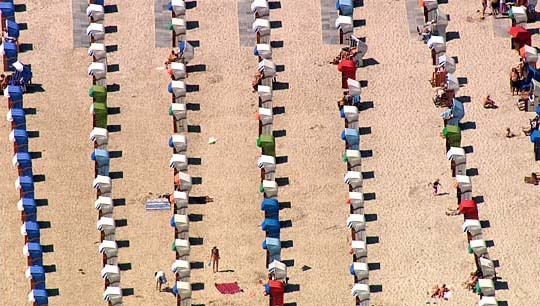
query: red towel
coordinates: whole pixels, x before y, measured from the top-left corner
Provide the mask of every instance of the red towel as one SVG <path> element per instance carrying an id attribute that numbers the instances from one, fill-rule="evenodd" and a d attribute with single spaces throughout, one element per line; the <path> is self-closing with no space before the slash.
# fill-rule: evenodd
<path id="1" fill-rule="evenodd" d="M 221 284 L 215 283 L 215 285 L 216 287 L 219 292 L 223 294 L 234 294 L 242 292 L 242 289 L 238 286 L 237 282 L 233 282 L 235 283 L 219 283 Z"/>

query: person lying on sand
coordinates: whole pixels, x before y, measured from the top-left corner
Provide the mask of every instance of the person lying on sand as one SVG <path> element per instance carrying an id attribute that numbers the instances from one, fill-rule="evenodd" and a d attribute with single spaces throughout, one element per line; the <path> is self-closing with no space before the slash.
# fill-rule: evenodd
<path id="1" fill-rule="evenodd" d="M 253 92 L 255 92 L 258 90 L 258 86 L 262 84 L 262 79 L 264 78 L 264 74 L 262 72 L 258 71 L 257 72 L 254 76 L 254 80 L 253 78 L 252 83 Z"/>
<path id="2" fill-rule="evenodd" d="M 487 109 L 495 109 L 499 107 L 495 104 L 495 103 L 490 97 L 490 95 L 489 95 L 487 96 L 486 96 L 483 102 L 483 107 Z"/>
<path id="3" fill-rule="evenodd" d="M 481 271 L 478 270 L 474 272 L 471 272 L 469 276 L 465 282 L 463 284 L 464 288 L 468 290 L 474 290 L 475 287 L 478 280 L 481 275 Z"/>

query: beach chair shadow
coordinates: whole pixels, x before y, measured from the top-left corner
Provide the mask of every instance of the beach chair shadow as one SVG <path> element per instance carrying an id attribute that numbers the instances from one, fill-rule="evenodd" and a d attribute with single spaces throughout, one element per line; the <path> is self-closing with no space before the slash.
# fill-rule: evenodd
<path id="1" fill-rule="evenodd" d="M 15 4 L 14 7 L 14 11 L 17 12 L 25 12 L 27 9 L 26 4 Z"/>
<path id="2" fill-rule="evenodd" d="M 118 227 L 124 227 L 128 225 L 128 223 L 127 219 L 118 219 L 114 220 L 115 222 L 115 226 Z"/>
<path id="3" fill-rule="evenodd" d="M 118 84 L 109 84 L 111 85 L 107 85 L 107 92 L 116 92 L 120 91 L 120 85 Z"/>
<path id="4" fill-rule="evenodd" d="M 291 207 L 291 202 L 287 202 L 289 201 L 285 202 L 279 202 L 278 201 L 279 207 L 280 210 L 285 209 L 290 209 Z"/>
<path id="5" fill-rule="evenodd" d="M 480 224 L 482 229 L 489 228 L 491 227 L 490 222 L 489 220 L 480 220 Z"/>
<path id="6" fill-rule="evenodd" d="M 56 265 L 54 264 L 50 265 L 45 265 L 43 266 L 45 273 L 51 273 L 56 272 Z"/>
<path id="7" fill-rule="evenodd" d="M 132 267 L 131 263 L 119 263 L 118 266 L 121 272 L 122 271 L 127 271 L 132 269 Z"/>
<path id="8" fill-rule="evenodd" d="M 49 297 L 54 296 L 59 296 L 60 294 L 60 292 L 58 288 L 54 288 L 52 289 L 46 289 L 47 294 Z"/>
<path id="9" fill-rule="evenodd" d="M 372 58 L 366 58 L 368 59 L 363 59 L 362 67 L 365 67 L 372 66 L 380 64 L 376 59 Z"/>
<path id="10" fill-rule="evenodd" d="M 372 192 L 370 193 L 364 193 L 364 200 L 368 201 L 375 200 L 376 200 L 376 194 Z"/>
<path id="11" fill-rule="evenodd" d="M 271 41 L 270 44 L 272 48 L 283 48 L 284 44 L 284 42 L 280 40 L 278 41 Z"/>
<path id="12" fill-rule="evenodd" d="M 120 69 L 119 64 L 109 64 L 111 65 L 107 65 L 107 72 L 116 72 L 120 71 Z"/>
<path id="13" fill-rule="evenodd" d="M 20 30 L 27 30 L 28 28 L 28 24 L 26 23 L 18 23 L 19 29 Z"/>
<path id="14" fill-rule="evenodd" d="M 37 221 L 38 224 L 40 229 L 46 229 L 51 228 L 51 222 L 49 221 Z"/>
<path id="15" fill-rule="evenodd" d="M 23 108 L 25 115 L 36 115 L 37 113 L 37 112 L 36 108 Z"/>
<path id="16" fill-rule="evenodd" d="M 282 22 L 280 21 L 270 21 L 270 27 L 271 29 L 282 28 Z"/>
<path id="17" fill-rule="evenodd" d="M 111 45 L 104 47 L 106 48 L 106 52 L 109 53 L 115 52 L 118 51 L 118 45 Z"/>
<path id="18" fill-rule="evenodd" d="M 204 263 L 202 262 L 196 261 L 198 262 L 190 262 L 190 268 L 193 269 L 204 269 Z"/>
<path id="19" fill-rule="evenodd" d="M 122 296 L 130 296 L 134 295 L 134 289 L 132 288 L 122 288 Z"/>
<path id="20" fill-rule="evenodd" d="M 382 285 L 369 285 L 370 291 L 372 293 L 382 292 L 383 290 L 383 289 Z"/>
<path id="21" fill-rule="evenodd" d="M 194 29 L 199 28 L 199 22 L 197 21 L 187 21 L 186 24 L 186 28 L 187 30 L 191 30 Z"/>
<path id="22" fill-rule="evenodd" d="M 109 5 L 105 5 L 104 8 L 104 13 L 108 14 L 112 13 L 116 13 L 118 12 L 118 8 L 116 4 L 113 4 Z"/>
<path id="23" fill-rule="evenodd" d="M 353 5 L 355 8 L 359 7 L 363 7 L 364 5 L 364 0 L 355 0 L 353 1 Z"/>
<path id="24" fill-rule="evenodd" d="M 188 158 L 188 165 L 201 165 L 202 163 L 202 159 L 200 158 L 190 157 L 192 158 Z"/>
<path id="25" fill-rule="evenodd" d="M 288 156 L 277 156 L 276 159 L 276 164 L 284 164 L 288 162 Z"/>
<path id="26" fill-rule="evenodd" d="M 379 242 L 379 237 L 377 236 L 367 236 L 366 239 L 366 244 L 378 244 Z"/>
<path id="27" fill-rule="evenodd" d="M 201 214 L 194 214 L 192 213 L 188 215 L 188 220 L 191 222 L 199 222 L 203 221 L 203 215 Z"/>
<path id="28" fill-rule="evenodd" d="M 360 150 L 361 158 L 368 158 L 373 156 L 373 151 L 371 150 Z"/>
<path id="29" fill-rule="evenodd" d="M 476 124 L 475 122 L 467 121 L 468 122 L 460 123 L 460 127 L 462 131 L 465 130 L 476 129 Z"/>
<path id="30" fill-rule="evenodd" d="M 34 182 L 42 182 L 46 181 L 46 179 L 45 175 L 39 174 L 37 175 L 33 175 Z"/>
<path id="31" fill-rule="evenodd" d="M 120 114 L 121 112 L 121 111 L 120 107 L 109 107 L 107 108 L 108 112 L 108 115 L 113 115 Z"/>
<path id="32" fill-rule="evenodd" d="M 130 247 L 130 241 L 128 240 L 116 240 L 116 241 L 118 248 L 126 248 Z"/>
<path id="33" fill-rule="evenodd" d="M 48 203 L 48 199 L 35 199 L 36 205 L 36 206 L 40 207 L 44 206 L 48 206 L 49 205 Z"/>
<path id="34" fill-rule="evenodd" d="M 277 107 L 273 107 L 272 110 L 274 115 L 283 114 L 285 113 L 285 108 L 284 106 L 281 106 Z"/>
<path id="35" fill-rule="evenodd" d="M 122 179 L 124 177 L 123 172 L 124 171 L 114 171 L 109 173 L 109 177 L 112 179 Z"/>
<path id="36" fill-rule="evenodd" d="M 188 9 L 192 9 L 197 7 L 197 1 L 186 1 L 185 4 L 185 8 Z"/>
<path id="37" fill-rule="evenodd" d="M 457 98 L 460 102 L 465 103 L 470 103 L 471 101 L 471 97 L 469 96 L 459 96 L 461 97 L 456 97 L 456 100 Z"/>
<path id="38" fill-rule="evenodd" d="M 283 137 L 286 136 L 286 130 L 284 129 L 280 130 L 274 130 L 272 133 L 275 138 Z"/>
<path id="39" fill-rule="evenodd" d="M 478 173 L 478 169 L 476 168 L 471 168 L 466 170 L 466 175 L 469 176 L 476 176 L 480 175 Z"/>
<path id="40" fill-rule="evenodd" d="M 281 262 L 285 264 L 288 267 L 292 267 L 296 264 L 295 263 L 294 259 L 289 259 L 291 260 L 282 260 Z"/>
<path id="41" fill-rule="evenodd" d="M 480 195 L 481 196 L 474 196 L 472 199 L 478 204 L 484 203 L 484 196 Z"/>
<path id="42" fill-rule="evenodd" d="M 201 185 L 203 181 L 202 177 L 192 177 L 192 184 L 195 185 Z"/>
<path id="43" fill-rule="evenodd" d="M 186 72 L 189 73 L 198 72 L 202 72 L 206 71 L 207 68 L 205 64 L 198 64 L 194 65 L 190 65 L 186 67 Z"/>
<path id="44" fill-rule="evenodd" d="M 120 206 L 124 206 L 126 205 L 126 201 L 125 198 L 116 198 L 118 199 L 113 199 L 113 206 L 115 207 Z"/>
<path id="45" fill-rule="evenodd" d="M 200 111 L 200 104 L 198 103 L 187 103 L 186 105 L 186 109 L 192 111 Z"/>
<path id="46" fill-rule="evenodd" d="M 204 290 L 205 286 L 204 283 L 198 282 L 196 283 L 192 283 L 192 290 L 195 291 L 199 291 Z"/>
<path id="47" fill-rule="evenodd" d="M 116 26 L 105 26 L 105 32 L 106 34 L 117 33 L 118 31 L 118 27 Z"/>
<path id="48" fill-rule="evenodd" d="M 460 39 L 460 33 L 457 31 L 451 31 L 446 33 L 446 41 L 448 42 L 453 40 Z"/>
<path id="49" fill-rule="evenodd" d="M 371 127 L 360 127 L 359 130 L 359 134 L 362 135 L 368 135 L 372 133 Z"/>
<path id="50" fill-rule="evenodd" d="M 373 179 L 375 178 L 374 171 L 363 171 L 362 174 L 362 178 L 365 179 Z"/>
<path id="51" fill-rule="evenodd" d="M 289 185 L 289 178 L 287 177 L 282 177 L 280 178 L 276 178 L 275 180 L 278 186 L 280 187 L 284 186 Z"/>
<path id="52" fill-rule="evenodd" d="M 353 20 L 353 26 L 354 28 L 359 27 L 366 26 L 366 20 L 364 19 L 360 19 L 356 20 Z"/>
<path id="53" fill-rule="evenodd" d="M 300 285 L 298 284 L 286 284 L 284 290 L 285 293 L 297 292 L 300 291 Z"/>
<path id="54" fill-rule="evenodd" d="M 20 53 L 24 53 L 30 51 L 34 51 L 33 44 L 29 43 L 22 43 L 20 44 L 19 45 L 19 51 Z"/>
<path id="55" fill-rule="evenodd" d="M 368 270 L 371 271 L 376 270 L 380 270 L 381 268 L 381 267 L 380 263 L 376 263 L 378 262 L 374 263 L 368 263 Z"/>
<path id="56" fill-rule="evenodd" d="M 281 8 L 281 2 L 279 1 L 269 1 L 268 4 L 268 8 L 272 10 L 279 9 Z"/>
<path id="57" fill-rule="evenodd" d="M 201 126 L 199 125 L 188 125 L 188 132 L 191 133 L 201 133 Z"/>
<path id="58" fill-rule="evenodd" d="M 464 149 L 466 154 L 469 154 L 474 153 L 474 149 L 473 146 L 469 145 L 470 146 L 464 146 L 463 149 Z"/>

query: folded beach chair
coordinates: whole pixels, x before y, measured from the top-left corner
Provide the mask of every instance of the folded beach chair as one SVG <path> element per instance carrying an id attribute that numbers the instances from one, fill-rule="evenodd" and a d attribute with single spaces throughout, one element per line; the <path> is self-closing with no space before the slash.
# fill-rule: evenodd
<path id="1" fill-rule="evenodd" d="M 19 152 L 14 154 L 12 161 L 13 166 L 17 167 L 19 176 L 26 176 L 33 177 L 32 166 L 32 162 L 30 154 L 26 152 Z"/>
<path id="2" fill-rule="evenodd" d="M 270 44 L 256 44 L 255 48 L 254 49 L 254 55 L 259 57 L 261 59 L 265 59 L 269 60 L 272 59 L 272 50 Z"/>
<path id="3" fill-rule="evenodd" d="M 17 203 L 17 207 L 20 212 L 21 210 L 21 219 L 23 223 L 27 221 L 32 221 L 36 222 L 37 220 L 37 206 L 35 200 L 32 198 L 21 198 Z"/>
<path id="4" fill-rule="evenodd" d="M 108 132 L 106 128 L 102 128 L 97 127 L 93 128 L 90 134 L 90 140 L 94 142 L 99 146 L 108 144 Z"/>
<path id="5" fill-rule="evenodd" d="M 190 255 L 190 245 L 189 240 L 185 239 L 176 239 L 173 243 L 173 250 L 176 251 L 177 255 L 177 259 L 181 257 L 188 256 Z"/>
<path id="6" fill-rule="evenodd" d="M 362 67 L 363 65 L 363 58 L 367 52 L 368 48 L 367 44 L 354 35 L 350 36 L 349 44 L 350 48 L 356 48 L 356 54 L 353 58 L 357 68 Z"/>
<path id="7" fill-rule="evenodd" d="M 184 233 L 189 231 L 189 220 L 187 215 L 174 214 L 171 218 L 170 223 L 171 226 L 175 228 L 178 233 Z"/>
<path id="8" fill-rule="evenodd" d="M 107 69 L 105 64 L 104 63 L 96 62 L 92 62 L 88 67 L 87 71 L 89 76 L 92 76 L 95 82 L 96 81 L 107 78 L 106 77 Z"/>
<path id="9" fill-rule="evenodd" d="M 45 276 L 45 272 L 43 266 L 39 265 L 30 265 L 32 266 L 28 266 L 25 272 L 25 276 L 27 280 L 30 280 L 30 288 L 33 289 L 46 289 L 45 280 L 46 282 Z"/>
<path id="10" fill-rule="evenodd" d="M 95 23 L 90 23 L 88 27 L 86 32 L 88 37 L 90 38 L 90 42 L 92 43 L 97 42 L 101 42 L 104 40 L 105 36 L 105 28 L 103 24 Z"/>
<path id="11" fill-rule="evenodd" d="M 103 21 L 104 19 L 104 6 L 96 4 L 89 4 L 86 10 L 86 13 L 89 18 L 91 22 Z"/>
<path id="12" fill-rule="evenodd" d="M 110 284 L 119 283 L 120 281 L 120 270 L 118 266 L 119 265 L 111 265 L 107 264 L 102 268 L 101 273 L 101 275 L 102 279 L 106 280 Z"/>
<path id="13" fill-rule="evenodd" d="M 28 297 L 28 301 L 34 305 L 32 306 L 46 306 L 49 304 L 48 301 L 48 295 L 46 290 L 42 289 L 33 289 L 29 292 Z"/>
<path id="14" fill-rule="evenodd" d="M 93 182 L 93 188 L 101 191 L 101 193 L 108 193 L 112 191 L 112 184 L 111 179 L 109 176 L 105 176 L 97 175 Z"/>
<path id="15" fill-rule="evenodd" d="M 263 180 L 262 184 L 262 188 L 264 193 L 267 198 L 277 197 L 278 193 L 278 186 L 276 182 L 274 181 L 267 180 Z"/>
<path id="16" fill-rule="evenodd" d="M 181 18 L 172 18 L 170 23 L 169 26 L 169 30 L 172 30 L 175 36 L 178 37 L 186 34 L 187 28 L 185 19 Z"/>
<path id="17" fill-rule="evenodd" d="M 183 63 L 186 64 L 193 59 L 194 55 L 194 48 L 189 42 L 185 41 L 178 41 L 178 46 L 180 54 L 180 58 L 181 58 Z"/>
<path id="18" fill-rule="evenodd" d="M 115 258 L 118 256 L 118 247 L 116 242 L 114 241 L 107 240 L 103 240 L 99 246 L 98 249 L 99 253 L 103 254 L 106 259 L 110 259 Z"/>
<path id="19" fill-rule="evenodd" d="M 23 109 L 21 108 L 12 108 L 7 111 L 6 117 L 7 121 L 11 123 L 11 129 L 19 129 L 26 130 L 26 126 L 25 113 Z"/>
<path id="20" fill-rule="evenodd" d="M 362 301 L 369 300 L 370 298 L 370 292 L 369 285 L 365 284 L 357 284 L 359 283 L 355 284 L 351 290 L 351 295 L 357 298 L 360 302 Z"/>
<path id="21" fill-rule="evenodd" d="M 346 150 L 345 154 L 345 158 L 348 164 L 348 170 L 352 170 L 357 171 L 360 169 L 361 165 L 361 154 L 359 150 Z"/>
<path id="22" fill-rule="evenodd" d="M 112 214 L 114 208 L 113 203 L 113 201 L 111 197 L 101 196 L 100 195 L 96 201 L 95 199 L 94 205 L 95 209 L 100 211 L 102 215 L 105 215 Z"/>
<path id="23" fill-rule="evenodd" d="M 369 272 L 368 265 L 367 263 L 359 262 L 353 262 L 350 267 L 349 271 L 351 275 L 355 276 L 355 280 L 358 281 L 364 280 L 369 278 Z"/>
<path id="24" fill-rule="evenodd" d="M 177 281 L 174 286 L 173 285 L 172 291 L 175 295 L 180 297 L 180 299 L 187 299 L 191 298 L 192 292 L 191 284 L 188 282 Z"/>
<path id="25" fill-rule="evenodd" d="M 22 152 L 28 152 L 28 135 L 26 130 L 20 129 L 13 129 L 9 134 L 8 139 L 13 143 L 14 147 L 14 151 L 15 153 Z"/>
<path id="26" fill-rule="evenodd" d="M 171 271 L 176 274 L 177 274 L 180 279 L 189 278 L 190 276 L 190 265 L 189 261 L 183 260 L 175 260 L 172 265 L 171 267 Z"/>
<path id="27" fill-rule="evenodd" d="M 188 159 L 186 155 L 182 154 L 173 154 L 169 162 L 169 167 L 174 169 L 177 171 L 183 171 L 187 170 L 188 166 Z"/>
<path id="28" fill-rule="evenodd" d="M 16 179 L 15 184 L 15 188 L 20 192 L 21 198 L 25 197 L 32 198 L 34 197 L 34 181 L 32 176 L 20 176 Z"/>
<path id="29" fill-rule="evenodd" d="M 171 0 L 168 4 L 168 10 L 169 10 L 173 12 L 173 16 L 178 17 L 185 16 L 186 10 L 185 1 L 183 0 Z"/>
<path id="30" fill-rule="evenodd" d="M 88 55 L 93 57 L 93 62 L 100 61 L 107 58 L 106 46 L 102 43 L 91 43 L 88 49 Z"/>
<path id="31" fill-rule="evenodd" d="M 40 229 L 38 223 L 34 221 L 27 221 L 22 224 L 20 228 L 20 232 L 22 236 L 25 236 L 25 243 L 28 242 L 38 242 L 39 244 L 40 234 Z"/>
<path id="32" fill-rule="evenodd" d="M 105 237 L 110 236 L 112 236 L 105 240 L 113 240 L 114 238 L 115 231 L 116 227 L 115 222 L 113 218 L 105 217 L 101 217 L 97 222 L 96 227 L 98 231 L 102 232 L 102 233 Z"/>
<path id="33" fill-rule="evenodd" d="M 251 11 L 255 16 L 255 18 L 269 17 L 269 8 L 268 1 L 266 0 L 253 0 L 251 4 Z"/>
<path id="34" fill-rule="evenodd" d="M 282 262 L 277 260 L 273 260 L 268 266 L 268 272 L 273 275 L 273 279 L 276 280 L 286 281 L 287 277 L 287 268 L 286 264 Z"/>
<path id="35" fill-rule="evenodd" d="M 354 5 L 353 0 L 337 0 L 336 3 L 336 10 L 338 10 L 338 15 L 347 16 L 353 17 L 354 8 Z"/>
<path id="36" fill-rule="evenodd" d="M 186 66 L 184 63 L 178 62 L 172 62 L 170 65 L 171 75 L 174 81 L 175 80 L 181 80 L 185 79 L 187 74 L 186 71 Z"/>
<path id="37" fill-rule="evenodd" d="M 363 193 L 361 192 L 349 192 L 348 201 L 350 204 L 353 210 L 355 210 L 359 208 L 363 208 L 364 206 L 364 200 Z"/>
<path id="38" fill-rule="evenodd" d="M 23 247 L 23 253 L 27 258 L 27 265 L 43 265 L 43 259 L 42 261 L 43 254 L 42 245 L 38 242 L 27 242 Z"/>
<path id="39" fill-rule="evenodd" d="M 175 153 L 185 152 L 187 149 L 187 138 L 183 135 L 177 134 L 173 134 L 169 139 L 169 147 L 170 147 L 174 149 Z"/>
<path id="40" fill-rule="evenodd" d="M 109 302 L 111 306 L 112 305 L 122 305 L 122 289 L 119 287 L 107 286 L 103 294 L 103 300 Z"/>

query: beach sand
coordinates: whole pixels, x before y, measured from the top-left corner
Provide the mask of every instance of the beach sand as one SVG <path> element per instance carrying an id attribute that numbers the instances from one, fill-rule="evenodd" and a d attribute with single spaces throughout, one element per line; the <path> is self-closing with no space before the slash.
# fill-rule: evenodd
<path id="1" fill-rule="evenodd" d="M 426 291 L 439 282 L 455 290 L 447 305 L 473 305 L 479 297 L 462 289 L 460 284 L 474 268 L 474 257 L 467 253 L 466 236 L 461 230 L 462 217 L 445 217 L 445 208 L 456 206 L 455 191 L 440 132 L 443 123 L 431 101 L 433 90 L 427 81 L 433 70 L 427 46 L 409 36 L 404 1 L 367 1 L 355 11 L 356 19 L 366 19 L 366 25 L 355 29 L 356 36 L 365 37 L 369 48 L 366 58 L 374 58 L 379 64 L 358 69 L 358 79 L 369 81 L 361 97 L 375 106 L 360 113 L 360 126 L 372 129 L 370 134 L 361 136 L 361 150 L 372 150 L 374 156 L 363 159 L 363 171 L 374 171 L 374 178 L 364 180 L 364 192 L 376 194 L 376 200 L 366 202 L 366 214 L 376 214 L 376 220 L 368 223 L 367 234 L 379 242 L 369 245 L 368 261 L 381 268 L 370 272 L 370 283 L 383 289 L 370 295 L 376 306 L 423 305 Z M 259 281 L 266 279 L 265 254 L 261 247 L 265 235 L 259 227 L 264 215 L 260 208 L 257 132 L 257 98 L 249 85 L 257 64 L 251 47 L 240 47 L 236 1 L 197 1 L 197 8 L 187 11 L 187 21 L 199 21 L 199 28 L 187 32 L 188 39 L 201 41 L 191 64 L 206 64 L 206 71 L 190 73 L 187 84 L 198 84 L 201 90 L 188 94 L 188 102 L 200 104 L 200 110 L 188 113 L 189 124 L 201 126 L 201 133 L 188 133 L 188 156 L 202 159 L 202 164 L 189 167 L 189 174 L 202 179 L 202 185 L 194 185 L 191 196 L 211 196 L 215 202 L 190 206 L 190 214 L 202 214 L 202 221 L 190 223 L 190 237 L 203 238 L 203 245 L 193 245 L 190 258 L 199 268 L 192 270 L 193 295 L 193 304 L 246 306 L 268 303 Z M 299 291 L 285 294 L 285 302 L 300 305 L 352 305 L 349 245 L 347 186 L 342 182 L 347 166 L 341 160 L 343 144 L 339 137 L 343 126 L 335 104 L 341 93 L 339 72 L 329 61 L 337 54 L 339 46 L 321 44 L 320 1 L 281 1 L 281 9 L 271 10 L 271 20 L 282 22 L 282 27 L 272 30 L 272 40 L 283 40 L 283 48 L 272 49 L 274 62 L 285 67 L 276 80 L 289 83 L 289 89 L 274 92 L 274 106 L 285 107 L 285 113 L 274 116 L 274 130 L 286 130 L 286 136 L 276 138 L 277 156 L 287 156 L 287 163 L 277 165 L 277 177 L 288 178 L 289 184 L 279 188 L 279 201 L 292 203 L 290 208 L 280 211 L 280 220 L 291 220 L 292 227 L 282 229 L 281 240 L 291 240 L 294 246 L 282 250 L 282 259 L 295 261 L 288 269 L 289 283 L 299 286 Z M 42 158 L 33 160 L 34 174 L 44 174 L 47 180 L 36 183 L 36 198 L 47 199 L 49 205 L 38 208 L 39 221 L 51 221 L 51 228 L 41 230 L 43 245 L 54 245 L 54 252 L 44 254 L 44 264 L 56 266 L 56 272 L 47 273 L 47 288 L 59 290 L 59 295 L 48 298 L 53 305 L 100 305 L 104 285 L 100 275 L 99 233 L 96 229 L 97 213 L 93 206 L 91 143 L 87 138 L 91 130 L 88 66 L 86 49 L 72 49 L 70 2 L 54 1 L 46 3 L 25 0 L 27 11 L 16 15 L 18 22 L 28 22 L 28 30 L 21 32 L 21 42 L 32 42 L 34 51 L 20 54 L 21 61 L 32 64 L 35 83 L 41 84 L 46 91 L 24 95 L 25 107 L 36 107 L 36 114 L 27 116 L 28 130 L 39 131 L 39 138 L 30 138 L 30 151 L 42 152 Z M 531 144 L 527 137 L 504 138 L 504 129 L 509 126 L 516 134 L 532 115 L 518 111 L 509 93 L 507 72 L 520 58 L 509 47 L 511 39 L 494 37 L 491 19 L 478 20 L 478 3 L 451 2 L 440 7 L 451 16 L 448 31 L 459 31 L 460 38 L 447 43 L 448 54 L 459 58 L 456 75 L 468 80 L 458 94 L 470 97 L 463 122 L 474 122 L 477 128 L 463 131 L 461 144 L 475 148 L 467 157 L 467 168 L 477 168 L 479 175 L 472 178 L 474 196 L 483 196 L 484 202 L 479 204 L 480 220 L 490 220 L 483 237 L 495 243 L 489 250 L 491 258 L 499 261 L 498 276 L 508 284 L 508 290 L 497 290 L 497 298 L 513 305 L 533 305 L 540 297 L 533 289 L 539 282 L 540 263 L 532 255 L 536 254 L 538 212 L 534 209 L 535 187 L 523 183 L 523 178 L 536 169 Z M 166 143 L 173 130 L 167 113 L 170 97 L 166 90 L 168 75 L 160 68 L 170 50 L 154 48 L 153 3 L 146 1 L 125 3 L 117 1 L 118 12 L 106 15 L 105 24 L 118 26 L 117 33 L 106 34 L 106 45 L 118 45 L 118 51 L 108 54 L 108 64 L 119 64 L 120 71 L 107 74 L 108 84 L 119 83 L 121 91 L 108 94 L 109 107 L 119 107 L 121 113 L 109 116 L 109 124 L 121 125 L 121 131 L 110 134 L 109 151 L 122 151 L 122 157 L 111 160 L 111 171 L 122 171 L 124 178 L 113 180 L 113 198 L 125 200 L 126 205 L 115 207 L 114 218 L 127 221 L 127 226 L 117 228 L 117 240 L 129 241 L 129 247 L 119 250 L 119 262 L 131 269 L 122 272 L 121 286 L 131 293 L 123 298 L 126 305 L 175 304 L 173 295 L 155 292 L 153 274 L 160 268 L 173 280 L 170 268 L 175 256 L 170 249 L 174 231 L 169 225 L 170 212 L 146 212 L 143 204 L 149 193 L 158 194 L 172 191 L 172 171 L 167 167 L 171 152 Z M 2 305 L 25 305 L 29 284 L 24 278 L 23 238 L 19 233 L 20 215 L 16 208 L 17 194 L 13 186 L 17 172 L 11 165 L 12 145 L 8 141 L 9 125 L 2 119 L 0 143 L 0 193 L 0 244 L 6 246 L 0 257 Z M 230 271 L 213 274 L 206 265 L 213 245 L 221 248 L 220 270 Z M 245 292 L 233 296 L 221 295 L 213 284 L 236 281 Z M 496 110 L 483 110 L 480 101 L 488 93 L 501 107 Z M 445 196 L 433 197 L 428 183 L 439 177 Z M 217 144 L 208 145 L 208 137 L 217 137 Z"/>

